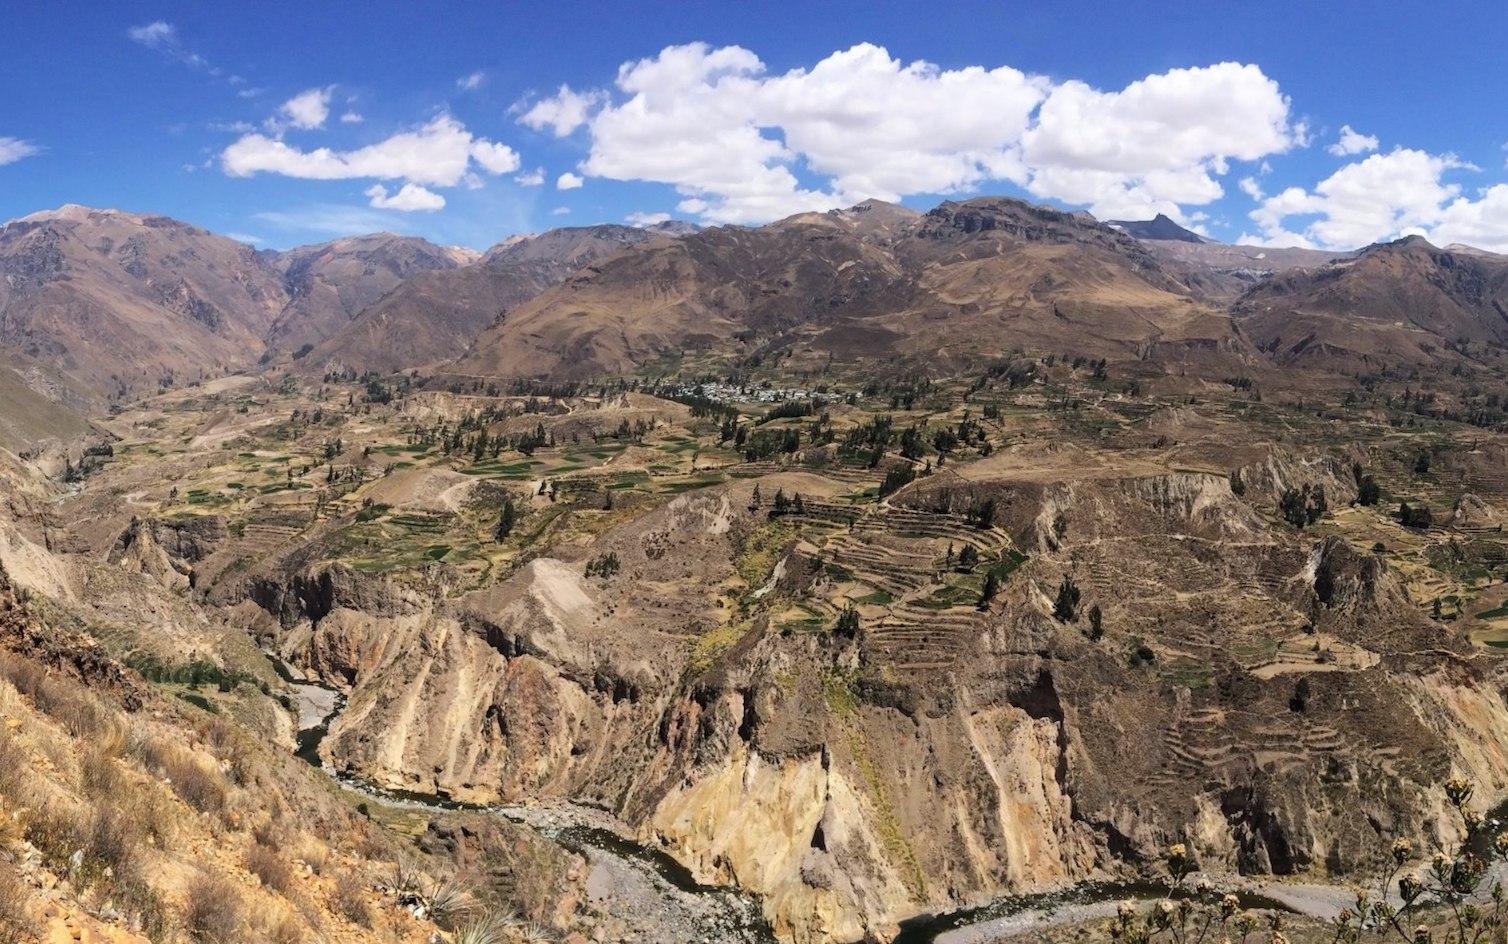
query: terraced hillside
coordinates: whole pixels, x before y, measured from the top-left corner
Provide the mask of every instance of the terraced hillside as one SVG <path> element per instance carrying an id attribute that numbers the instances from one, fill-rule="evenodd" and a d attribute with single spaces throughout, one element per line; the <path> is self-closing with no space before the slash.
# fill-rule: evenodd
<path id="1" fill-rule="evenodd" d="M 1470 774 L 1489 803 L 1508 790 L 1500 650 L 1507 635 L 1501 434 L 1453 419 L 1454 404 L 1405 396 L 1408 377 L 1350 390 L 1274 396 L 1241 379 L 1180 381 L 1177 395 L 1140 391 L 1135 373 L 1087 359 L 1019 355 L 979 375 L 940 379 L 833 369 L 818 382 L 776 370 L 737 379 L 643 377 L 558 385 L 416 376 L 224 378 L 138 402 L 99 423 L 111 447 L 65 486 L 19 463 L 37 498 L 11 503 L 0 551 L 13 577 L 63 614 L 83 612 L 108 651 L 167 680 L 187 652 L 208 665 L 253 667 L 277 691 L 260 649 L 340 690 L 346 705 L 315 749 L 334 772 L 394 791 L 476 802 L 574 802 L 606 810 L 639 841 L 672 856 L 700 880 L 753 893 L 778 937 L 799 941 L 885 939 L 907 918 L 1003 895 L 1139 875 L 1174 840 L 1188 843 L 1212 872 L 1335 882 L 1372 867 L 1378 836 L 1436 821 L 1443 778 Z M 590 928 L 599 918 L 587 905 L 550 917 L 562 928 Z M 163 682 L 167 694 L 223 710 L 222 696 Z M 293 722 L 272 709 L 267 720 L 288 736 Z"/>

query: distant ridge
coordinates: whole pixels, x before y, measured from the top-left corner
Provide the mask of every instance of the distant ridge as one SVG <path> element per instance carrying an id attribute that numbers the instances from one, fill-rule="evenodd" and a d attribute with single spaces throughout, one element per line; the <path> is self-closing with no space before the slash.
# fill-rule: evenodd
<path id="1" fill-rule="evenodd" d="M 1213 242 L 1181 226 L 1164 214 L 1159 214 L 1151 220 L 1140 221 L 1122 220 L 1107 220 L 1107 225 L 1118 229 L 1137 239 L 1175 241 L 1198 243 Z"/>

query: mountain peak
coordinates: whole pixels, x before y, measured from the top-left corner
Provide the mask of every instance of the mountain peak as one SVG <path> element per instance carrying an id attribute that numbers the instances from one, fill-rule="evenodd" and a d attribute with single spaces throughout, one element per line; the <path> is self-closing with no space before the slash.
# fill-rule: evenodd
<path id="1" fill-rule="evenodd" d="M 1131 220 L 1109 220 L 1106 224 L 1138 239 L 1147 240 L 1166 240 L 1197 243 L 1202 243 L 1210 241 L 1182 226 L 1163 213 L 1157 213 L 1152 220 L 1135 221 Z"/>

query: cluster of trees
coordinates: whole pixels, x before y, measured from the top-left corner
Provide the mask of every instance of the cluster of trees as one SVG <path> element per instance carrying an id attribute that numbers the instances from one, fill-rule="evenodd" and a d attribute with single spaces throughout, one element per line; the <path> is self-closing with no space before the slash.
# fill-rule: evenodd
<path id="1" fill-rule="evenodd" d="M 771 519 L 787 515 L 805 515 L 805 508 L 804 501 L 800 493 L 796 493 L 792 496 L 787 496 L 782 489 L 778 489 L 772 501 L 769 513 Z"/>
<path id="2" fill-rule="evenodd" d="M 608 552 L 590 560 L 585 567 L 585 576 L 590 577 L 594 576 L 607 579 L 617 574 L 620 569 L 620 561 L 615 552 Z"/>
<path id="3" fill-rule="evenodd" d="M 758 420 L 756 425 L 761 425 L 780 419 L 790 419 L 810 417 L 816 415 L 820 407 L 824 406 L 824 401 L 819 400 L 791 399 L 783 401 L 766 411 L 764 415 Z"/>
<path id="4" fill-rule="evenodd" d="M 971 526 L 981 530 L 993 527 L 996 515 L 996 502 L 993 497 L 982 499 L 970 505 L 965 514 L 966 521 Z"/>
<path id="5" fill-rule="evenodd" d="M 914 467 L 908 464 L 893 466 L 887 470 L 878 490 L 879 497 L 883 498 L 895 492 L 906 485 L 915 480 L 917 474 Z"/>
<path id="6" fill-rule="evenodd" d="M 1279 501 L 1279 511 L 1283 519 L 1296 528 L 1303 528 L 1316 522 L 1327 512 L 1328 508 L 1323 487 L 1306 485 L 1299 488 L 1290 487 L 1284 490 Z"/>
<path id="7" fill-rule="evenodd" d="M 744 446 L 744 455 L 747 461 L 752 462 L 767 459 L 779 454 L 792 454 L 800 449 L 802 439 L 800 429 L 782 429 L 780 430 L 760 430 L 747 437 Z"/>
<path id="8" fill-rule="evenodd" d="M 1352 462 L 1352 474 L 1358 490 L 1357 504 L 1370 507 L 1377 504 L 1380 498 L 1380 487 L 1374 477 L 1365 471 L 1360 462 Z"/>
<path id="9" fill-rule="evenodd" d="M 514 497 L 511 493 L 506 493 L 503 499 L 499 515 L 499 519 L 494 531 L 494 539 L 500 542 L 508 538 L 516 526 L 519 518 L 519 514 Z"/>
<path id="10" fill-rule="evenodd" d="M 860 619 L 857 611 L 850 603 L 840 614 L 834 625 L 833 633 L 841 638 L 852 639 L 857 638 L 860 632 Z"/>

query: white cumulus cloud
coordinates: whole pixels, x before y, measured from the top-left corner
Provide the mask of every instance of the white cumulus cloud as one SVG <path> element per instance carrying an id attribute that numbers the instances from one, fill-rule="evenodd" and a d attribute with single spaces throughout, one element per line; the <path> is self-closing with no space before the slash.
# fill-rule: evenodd
<path id="1" fill-rule="evenodd" d="M 1250 215 L 1261 233 L 1242 238 L 1267 244 L 1349 249 L 1417 233 L 1437 244 L 1464 243 L 1496 251 L 1508 250 L 1508 185 L 1498 183 L 1473 196 L 1463 195 L 1461 186 L 1445 179 L 1448 172 L 1477 169 L 1451 154 L 1438 155 L 1415 149 L 1396 148 L 1346 165 L 1310 189 L 1291 187 L 1268 198 Z"/>
<path id="2" fill-rule="evenodd" d="M 457 88 L 463 91 L 473 91 L 481 87 L 486 77 L 484 72 L 479 70 L 457 79 L 456 84 Z"/>
<path id="3" fill-rule="evenodd" d="M 1379 148 L 1379 140 L 1376 136 L 1363 134 L 1354 130 L 1348 125 L 1343 125 L 1337 140 L 1326 149 L 1331 154 L 1337 156 L 1348 156 L 1375 151 Z"/>
<path id="4" fill-rule="evenodd" d="M 405 183 L 395 193 L 389 194 L 386 188 L 380 184 L 375 184 L 364 192 L 370 199 L 370 205 L 375 208 L 405 211 L 432 211 L 442 209 L 446 204 L 444 197 L 417 184 Z"/>
<path id="5" fill-rule="evenodd" d="M 300 93 L 282 104 L 280 111 L 294 127 L 302 129 L 320 129 L 328 118 L 331 93 L 331 88 L 313 88 Z"/>
<path id="6" fill-rule="evenodd" d="M 41 149 L 31 142 L 13 137 L 0 137 L 0 166 L 8 165 L 39 153 Z"/>
<path id="7" fill-rule="evenodd" d="M 1097 216 L 1122 218 L 1159 212 L 1181 216 L 1180 205 L 1204 205 L 1222 197 L 1224 191 L 1217 179 L 1227 172 L 1230 160 L 1253 161 L 1292 147 L 1295 134 L 1288 121 L 1289 103 L 1276 83 L 1255 66 L 1228 62 L 1201 68 L 1177 69 L 1135 81 L 1119 92 L 1102 92 L 1074 80 L 1054 88 L 1023 138 L 1023 159 L 1032 171 L 1027 189 L 1035 195 L 1088 206 Z"/>
<path id="8" fill-rule="evenodd" d="M 518 185 L 525 187 L 536 187 L 544 184 L 546 177 L 543 167 L 539 167 L 534 170 L 518 175 L 513 178 Z"/>
<path id="9" fill-rule="evenodd" d="M 147 24 L 130 28 L 127 32 L 128 37 L 134 41 L 150 48 L 159 48 L 177 44 L 178 40 L 176 29 L 173 25 L 163 21 L 155 21 Z"/>
<path id="10" fill-rule="evenodd" d="M 358 112 L 352 111 L 347 111 L 342 113 L 339 120 L 345 124 L 361 124 L 364 120 L 364 116 Z"/>
<path id="11" fill-rule="evenodd" d="M 556 188 L 559 190 L 572 190 L 580 188 L 584 185 L 584 178 L 576 174 L 569 172 L 560 174 L 556 181 Z"/>
<path id="12" fill-rule="evenodd" d="M 562 85 L 556 94 L 537 102 L 522 113 L 520 122 L 536 130 L 548 129 L 557 137 L 565 137 L 586 123 L 590 111 L 602 103 L 606 97 L 604 93 L 597 91 L 577 93 L 567 85 Z"/>
<path id="13" fill-rule="evenodd" d="M 421 186 L 456 186 L 474 165 L 491 174 L 510 172 L 518 167 L 518 155 L 506 145 L 475 137 L 459 120 L 443 114 L 416 130 L 399 133 L 372 145 L 349 151 L 337 151 L 326 147 L 305 151 L 261 133 L 246 134 L 231 144 L 220 155 L 221 166 L 229 176 L 244 177 L 264 172 L 304 179 L 327 180 L 369 178 L 380 180 L 399 180 Z"/>
<path id="14" fill-rule="evenodd" d="M 634 227 L 645 227 L 667 222 L 671 219 L 671 215 L 663 212 L 652 213 L 648 212 L 632 212 L 625 217 L 625 221 Z"/>
<path id="15" fill-rule="evenodd" d="M 692 43 L 619 67 L 615 92 L 562 89 L 521 113 L 521 123 L 563 137 L 585 126 L 591 140 L 584 175 L 670 183 L 683 195 L 678 209 L 717 222 L 759 222 L 802 210 L 831 208 L 871 197 L 894 200 L 909 194 L 966 193 L 990 181 L 1009 181 L 1039 195 L 1088 206 L 1102 216 L 1132 216 L 1160 211 L 1183 217 L 1181 205 L 1204 205 L 1223 195 L 1219 180 L 1233 160 L 1250 161 L 1287 150 L 1296 143 L 1287 97 L 1256 66 L 1228 63 L 1149 76 L 1117 92 L 1105 92 L 1076 81 L 1058 84 L 1007 66 L 946 69 L 921 61 L 906 63 L 871 43 L 836 52 L 812 66 L 773 75 L 749 49 Z"/>

